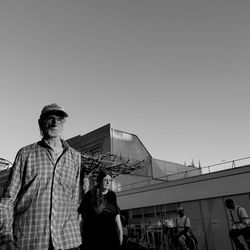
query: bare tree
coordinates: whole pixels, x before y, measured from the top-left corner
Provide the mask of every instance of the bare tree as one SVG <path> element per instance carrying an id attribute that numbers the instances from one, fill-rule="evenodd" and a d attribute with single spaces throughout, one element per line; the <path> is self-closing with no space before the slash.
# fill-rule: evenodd
<path id="1" fill-rule="evenodd" d="M 105 168 L 112 173 L 113 178 L 114 177 L 122 175 L 127 175 L 138 169 L 142 169 L 144 166 L 145 161 L 143 160 L 140 161 L 138 160 L 131 162 L 130 159 L 126 159 L 121 155 L 116 155 L 109 153 L 103 155 L 95 156 L 90 156 L 83 153 L 81 154 L 82 158 L 82 169 L 85 173 L 85 176 L 93 181 L 93 180 L 97 174 L 100 168 Z"/>

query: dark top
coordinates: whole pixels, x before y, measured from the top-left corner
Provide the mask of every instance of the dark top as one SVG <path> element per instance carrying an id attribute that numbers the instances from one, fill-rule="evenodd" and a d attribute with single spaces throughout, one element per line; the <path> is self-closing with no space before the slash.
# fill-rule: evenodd
<path id="1" fill-rule="evenodd" d="M 116 194 L 112 190 L 108 190 L 107 194 L 100 194 L 98 199 L 102 201 L 97 203 L 97 191 L 95 187 L 87 192 L 84 196 L 80 206 L 78 210 L 82 217 L 83 220 L 82 225 L 82 237 L 84 249 L 88 250 L 107 249 L 117 249 L 119 245 L 119 236 L 116 222 L 115 218 L 119 212 L 119 208 L 117 204 Z"/>

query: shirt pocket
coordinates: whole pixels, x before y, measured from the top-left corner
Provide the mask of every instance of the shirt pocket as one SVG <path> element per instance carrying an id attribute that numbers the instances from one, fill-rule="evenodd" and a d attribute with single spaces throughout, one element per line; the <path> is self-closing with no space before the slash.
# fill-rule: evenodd
<path id="1" fill-rule="evenodd" d="M 60 169 L 60 175 L 59 173 L 60 178 L 59 179 L 62 185 L 66 190 L 67 191 L 72 192 L 76 184 L 76 173 L 75 169 L 71 166 L 64 166 L 64 167 Z"/>
<path id="2" fill-rule="evenodd" d="M 23 189 L 27 189 L 26 190 L 33 186 L 37 183 L 38 179 L 38 173 L 34 172 L 36 171 L 32 171 L 30 172 L 25 174 L 23 184 Z"/>
<path id="3" fill-rule="evenodd" d="M 29 187 L 34 185 L 40 178 L 41 175 L 42 177 L 41 170 L 42 172 L 44 167 L 41 162 L 34 159 L 33 158 L 35 157 L 30 157 L 27 161 L 24 167 L 23 176 L 23 183 L 22 181 L 23 187 L 29 188 Z M 43 173 L 43 177 L 44 175 L 46 173 Z"/>

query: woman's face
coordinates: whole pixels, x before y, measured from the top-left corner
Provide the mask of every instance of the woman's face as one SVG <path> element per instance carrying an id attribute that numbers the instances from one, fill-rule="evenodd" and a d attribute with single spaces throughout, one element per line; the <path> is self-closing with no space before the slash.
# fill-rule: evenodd
<path id="1" fill-rule="evenodd" d="M 107 190 L 111 188 L 112 178 L 110 175 L 106 175 L 103 179 L 101 185 L 101 186 L 103 190 Z"/>

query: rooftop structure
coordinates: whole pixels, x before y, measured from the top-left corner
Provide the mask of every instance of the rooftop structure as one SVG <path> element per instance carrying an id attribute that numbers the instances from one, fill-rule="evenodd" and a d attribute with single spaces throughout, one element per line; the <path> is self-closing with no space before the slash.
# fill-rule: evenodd
<path id="1" fill-rule="evenodd" d="M 177 163 L 156 159 L 149 152 L 137 135 L 112 128 L 110 124 L 108 124 L 84 135 L 79 135 L 69 139 L 67 141 L 72 147 L 84 154 L 95 156 L 103 155 L 109 153 L 120 156 L 125 159 L 127 159 L 131 162 L 144 161 L 144 167 L 138 170 L 132 172 L 128 175 L 119 176 L 115 178 L 114 189 L 116 191 L 122 191 L 124 187 L 134 183 L 144 185 L 148 185 L 145 181 L 150 181 L 153 183 L 160 183 L 165 181 L 167 175 L 171 179 L 175 179 L 182 178 L 184 172 L 188 177 L 202 174 L 200 167 L 199 169 L 194 166 L 187 166 Z"/>

